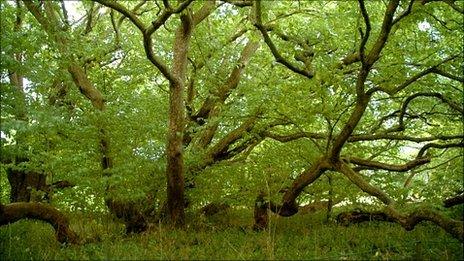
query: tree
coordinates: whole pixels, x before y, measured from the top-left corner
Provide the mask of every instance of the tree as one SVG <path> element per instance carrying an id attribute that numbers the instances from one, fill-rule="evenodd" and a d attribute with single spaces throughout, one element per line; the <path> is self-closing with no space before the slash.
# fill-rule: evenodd
<path id="1" fill-rule="evenodd" d="M 191 147 L 197 152 L 206 150 L 201 160 L 188 168 L 190 173 L 196 172 L 218 161 L 230 158 L 250 146 L 228 151 L 231 145 L 239 139 L 249 130 L 253 127 L 256 117 L 252 116 L 237 128 L 231 131 L 215 144 L 211 144 L 214 136 L 218 130 L 219 122 L 205 122 L 220 115 L 220 106 L 225 103 L 231 92 L 238 85 L 243 69 L 257 48 L 257 43 L 251 41 L 245 46 L 236 66 L 224 84 L 213 91 L 203 102 L 197 112 L 193 111 L 195 76 L 197 70 L 204 66 L 205 62 L 199 65 L 192 61 L 193 68 L 188 85 L 186 79 L 189 45 L 192 32 L 197 26 L 217 8 L 217 3 L 213 1 L 205 1 L 200 9 L 195 12 L 187 8 L 193 1 L 184 1 L 178 7 L 172 8 L 168 2 L 163 2 L 164 8 L 149 27 L 142 23 L 134 12 L 117 3 L 109 1 L 99 0 L 98 2 L 119 12 L 130 20 L 142 33 L 144 49 L 148 59 L 163 75 L 169 81 L 169 118 L 166 154 L 167 158 L 166 176 L 167 180 L 167 215 L 173 224 L 184 224 L 184 155 L 183 147 L 187 147 L 192 143 Z M 171 70 L 158 58 L 154 55 L 152 35 L 165 23 L 170 16 L 180 12 L 181 25 L 177 28 L 172 49 L 173 57 Z M 186 120 L 191 125 L 206 125 L 202 131 L 192 130 L 185 131 Z M 185 116 L 184 94 L 188 86 L 187 108 L 189 114 L 187 120 Z M 238 36 L 233 36 L 234 41 Z"/>
<path id="2" fill-rule="evenodd" d="M 462 192 L 462 103 L 462 50 L 459 44 L 462 34 L 462 3 L 450 1 L 269 1 L 118 1 L 97 0 L 77 2 L 77 11 L 69 12 L 69 3 L 23 1 L 28 11 L 24 13 L 24 36 L 14 30 L 18 8 L 10 2 L 2 3 L 8 25 L 2 35 L 12 35 L 7 39 L 22 39 L 15 51 L 13 41 L 2 43 L 3 54 L 11 63 L 2 63 L 3 86 L 15 87 L 15 73 L 25 79 L 24 99 L 29 118 L 24 124 L 26 146 L 19 149 L 30 156 L 28 163 L 20 165 L 32 173 L 37 165 L 50 176 L 69 179 L 85 192 L 85 197 L 99 198 L 92 208 L 99 209 L 101 203 L 124 220 L 128 232 L 139 232 L 147 227 L 148 213 L 165 214 L 172 224 L 183 225 L 187 206 L 191 212 L 217 200 L 223 205 L 252 206 L 255 197 L 257 228 L 266 228 L 269 209 L 282 216 L 292 216 L 301 209 L 327 208 L 329 221 L 333 206 L 363 204 L 382 209 L 375 211 L 409 229 L 423 219 L 435 222 L 457 237 L 462 237 L 462 223 L 449 218 L 446 210 L 431 209 L 427 204 L 440 207 L 444 198 L 454 197 Z M 2 150 L 10 153 L 19 148 L 14 109 L 2 111 L 2 141 Z M 54 202 L 63 206 L 73 206 L 75 195 Z M 9 94 L 2 100 L 13 109 L 17 100 Z M 282 203 L 275 203 L 282 194 Z"/>
<path id="3" fill-rule="evenodd" d="M 400 110 L 380 119 L 376 126 L 381 126 L 387 118 L 398 116 L 398 125 L 387 129 L 376 135 L 377 128 L 372 130 L 374 134 L 356 135 L 355 130 L 363 131 L 361 123 L 372 97 L 378 93 L 384 93 L 392 97 L 400 93 L 415 83 L 420 86 L 420 78 L 430 74 L 436 74 L 457 82 L 463 82 L 463 78 L 439 67 L 458 59 L 460 50 L 450 50 L 451 54 L 441 54 L 438 60 L 418 73 L 408 78 L 401 84 L 390 83 L 385 79 L 379 83 L 372 74 L 381 73 L 380 67 L 373 67 L 378 63 L 388 59 L 388 54 L 384 59 L 381 55 L 393 34 L 392 29 L 400 30 L 401 22 L 411 14 L 413 9 L 420 8 L 415 1 L 411 1 L 405 6 L 400 7 L 400 1 L 391 1 L 386 5 L 384 15 L 376 37 L 372 39 L 372 14 L 368 13 L 365 2 L 360 0 L 358 6 L 364 22 L 364 29 L 359 28 L 360 39 L 357 50 L 348 58 L 342 59 L 342 66 L 360 63 L 355 77 L 351 81 L 353 85 L 355 101 L 349 117 L 344 122 L 339 132 L 332 137 L 334 126 L 330 126 L 331 133 L 327 137 L 327 149 L 323 155 L 307 168 L 293 181 L 292 186 L 284 193 L 282 205 L 269 204 L 269 208 L 276 213 L 283 216 L 291 216 L 298 211 L 296 199 L 306 186 L 311 184 L 327 171 L 335 171 L 344 175 L 363 191 L 377 198 L 386 205 L 387 214 L 408 229 L 422 220 L 429 220 L 440 226 L 462 241 L 463 237 L 462 222 L 450 220 L 435 212 L 429 210 L 416 212 L 408 217 L 401 214 L 395 209 L 396 202 L 381 189 L 370 184 L 358 171 L 365 170 L 381 170 L 403 172 L 413 169 L 430 162 L 432 158 L 425 153 L 432 148 L 444 149 L 463 146 L 463 142 L 450 142 L 442 144 L 432 143 L 423 144 L 418 152 L 416 158 L 404 164 L 391 164 L 372 160 L 376 155 L 372 155 L 370 160 L 341 154 L 347 142 L 383 139 L 414 140 L 413 138 L 398 134 L 406 129 L 404 122 L 407 109 L 410 101 L 418 97 L 435 97 L 444 105 L 450 107 L 451 111 L 456 112 L 458 117 L 462 116 L 463 110 L 458 103 L 440 93 L 415 91 L 406 96 Z M 262 12 L 261 1 L 257 1 L 255 5 L 256 19 L 256 25 L 276 60 L 292 71 L 311 79 L 315 75 L 307 70 L 299 68 L 286 59 L 280 54 L 269 35 L 262 21 Z M 283 140 L 303 137 L 320 138 L 319 134 L 307 133 L 301 133 L 296 135 L 278 138 Z M 423 141 L 434 140 L 463 139 L 460 134 L 445 137 L 441 136 L 426 137 Z M 430 113 L 424 113 L 429 117 Z"/>

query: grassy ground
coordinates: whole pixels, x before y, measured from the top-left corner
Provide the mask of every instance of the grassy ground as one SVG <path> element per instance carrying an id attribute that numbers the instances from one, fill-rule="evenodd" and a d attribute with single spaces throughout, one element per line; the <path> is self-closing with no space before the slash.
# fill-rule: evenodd
<path id="1" fill-rule="evenodd" d="M 158 224 L 153 225 L 148 232 L 138 235 L 125 236 L 123 226 L 102 217 L 94 218 L 87 216 L 73 216 L 72 226 L 87 243 L 76 246 L 64 246 L 55 241 L 53 228 L 45 223 L 30 221 L 22 221 L 0 228 L 0 260 L 87 259 L 175 259 L 240 259 L 346 259 L 350 260 L 369 259 L 422 259 L 463 260 L 463 245 L 436 226 L 427 223 L 417 226 L 415 230 L 407 232 L 398 225 L 386 223 L 367 223 L 345 227 L 334 224 L 324 224 L 323 214 L 299 215 L 289 218 L 272 217 L 270 230 L 255 233 L 250 229 L 252 220 L 252 211 L 235 211 L 207 218 L 203 217 L 190 217 L 191 222 L 185 230 L 170 229 Z"/>

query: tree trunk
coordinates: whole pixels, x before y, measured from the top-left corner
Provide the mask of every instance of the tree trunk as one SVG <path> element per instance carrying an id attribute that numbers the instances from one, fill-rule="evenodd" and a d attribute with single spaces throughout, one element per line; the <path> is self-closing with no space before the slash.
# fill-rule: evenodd
<path id="1" fill-rule="evenodd" d="M 106 199 L 105 202 L 108 207 L 114 215 L 118 218 L 123 220 L 125 224 L 126 228 L 126 234 L 135 233 L 139 233 L 145 231 L 148 227 L 148 223 L 145 217 L 140 210 L 140 208 L 133 202 L 124 202 L 111 199 Z"/>
<path id="2" fill-rule="evenodd" d="M 10 198 L 10 202 L 25 202 L 34 201 L 33 197 L 31 197 L 31 193 L 33 189 L 40 191 L 48 192 L 48 187 L 46 184 L 46 175 L 41 173 L 35 172 L 30 172 L 22 170 L 14 170 L 8 167 L 7 172 L 7 176 L 11 187 Z"/>
<path id="3" fill-rule="evenodd" d="M 170 98 L 169 119 L 169 130 L 167 144 L 167 167 L 166 171 L 167 181 L 167 195 L 168 219 L 175 224 L 180 224 L 184 223 L 184 168 L 182 143 L 183 137 L 184 111 L 182 93 L 183 95 L 182 86 L 175 86 L 171 88 Z"/>
<path id="4" fill-rule="evenodd" d="M 69 243 L 74 244 L 79 242 L 78 238 L 74 231 L 70 229 L 67 217 L 55 208 L 47 204 L 39 203 L 25 203 L 13 203 L 6 205 L 0 205 L 0 225 L 6 225 L 20 220 L 26 218 L 41 220 L 50 224 L 54 227 L 57 240 L 62 243 Z"/>
<path id="5" fill-rule="evenodd" d="M 254 210 L 254 221 L 253 230 L 257 231 L 264 230 L 268 228 L 269 218 L 269 203 L 264 199 L 265 193 L 261 192 L 255 201 Z"/>
<path id="6" fill-rule="evenodd" d="M 183 96 L 187 63 L 187 56 L 192 29 L 192 22 L 190 14 L 181 14 L 182 25 L 177 30 L 174 44 L 173 75 L 176 80 L 171 82 L 170 86 L 169 107 L 169 127 L 167 141 L 167 166 L 166 170 L 167 184 L 167 208 L 168 220 L 175 225 L 183 225 L 185 220 L 184 207 L 184 172 L 183 149 L 183 136 L 185 121 L 184 103 Z"/>

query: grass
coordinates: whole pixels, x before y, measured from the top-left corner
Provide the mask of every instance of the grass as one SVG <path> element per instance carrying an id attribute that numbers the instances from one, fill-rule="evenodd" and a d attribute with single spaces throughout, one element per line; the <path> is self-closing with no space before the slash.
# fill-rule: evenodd
<path id="1" fill-rule="evenodd" d="M 51 226 L 41 222 L 25 220 L 0 228 L 0 260 L 37 260 L 64 259 L 68 260 L 99 259 L 111 260 L 136 259 L 168 259 L 172 260 L 201 259 L 215 260 L 222 259 L 232 260 L 267 259 L 325 259 L 329 260 L 338 259 L 348 260 L 371 259 L 378 260 L 419 259 L 463 260 L 462 244 L 434 225 L 426 223 L 418 226 L 413 231 L 407 232 L 396 224 L 372 222 L 344 227 L 334 224 L 324 224 L 324 214 L 297 215 L 290 218 L 272 217 L 270 229 L 260 232 L 251 231 L 252 211 L 232 210 L 226 213 L 207 218 L 200 216 L 189 216 L 190 222 L 184 230 L 172 229 L 156 223 L 145 233 L 126 236 L 122 225 L 102 216 L 92 217 L 88 215 L 74 215 L 71 221 L 73 229 L 85 240 L 85 244 L 73 246 L 59 244 L 54 238 L 54 232 Z"/>

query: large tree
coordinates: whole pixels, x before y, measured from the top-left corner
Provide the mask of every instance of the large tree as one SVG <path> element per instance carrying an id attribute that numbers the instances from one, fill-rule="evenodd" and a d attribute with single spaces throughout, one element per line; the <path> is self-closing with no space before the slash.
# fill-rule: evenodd
<path id="1" fill-rule="evenodd" d="M 188 196 L 193 210 L 218 199 L 236 205 L 251 205 L 257 194 L 257 228 L 266 227 L 268 208 L 284 217 L 294 215 L 302 205 L 309 204 L 305 209 L 321 206 L 330 210 L 333 205 L 366 202 L 379 208 L 383 203 L 385 215 L 409 229 L 422 220 L 431 220 L 458 237 L 462 237 L 462 223 L 448 218 L 446 213 L 420 207 L 409 213 L 411 202 L 437 203 L 462 191 L 462 81 L 462 2 L 452 1 L 251 1 L 246 0 L 202 1 L 118 1 L 96 0 L 70 3 L 61 1 L 23 1 L 2 3 L 6 26 L 2 33 L 8 41 L 2 41 L 2 81 L 2 87 L 9 91 L 2 95 L 2 151 L 27 153 L 29 162 L 13 164 L 30 172 L 42 169 L 49 176 L 70 179 L 83 191 L 68 197 L 72 203 L 54 202 L 66 206 L 80 205 L 73 199 L 83 195 L 100 199 L 93 206 L 98 210 L 102 201 L 118 216 L 126 220 L 129 233 L 146 229 L 146 213 L 165 212 L 169 221 L 176 225 L 184 224 Z M 144 213 L 125 201 L 135 202 L 148 210 Z M 283 192 L 282 203 L 274 203 Z"/>
<path id="2" fill-rule="evenodd" d="M 323 115 L 328 123 L 329 133 L 302 131 L 288 135 L 268 133 L 270 137 L 284 141 L 306 137 L 312 139 L 325 139 L 327 144 L 321 155 L 300 173 L 285 192 L 280 206 L 273 203 L 258 204 L 257 207 L 267 206 L 273 211 L 283 216 L 290 216 L 298 212 L 297 198 L 306 187 L 311 184 L 327 171 L 332 171 L 341 173 L 362 190 L 385 204 L 385 213 L 408 229 L 423 220 L 432 221 L 458 238 L 463 239 L 463 229 L 462 222 L 450 219 L 429 209 L 413 212 L 408 216 L 397 211 L 395 200 L 382 189 L 370 183 L 360 171 L 408 172 L 432 161 L 433 155 L 430 150 L 457 148 L 464 147 L 460 118 L 462 120 L 463 108 L 459 102 L 462 98 L 462 84 L 464 80 L 459 69 L 462 62 L 462 51 L 459 46 L 451 44 L 455 40 L 454 35 L 441 34 L 442 30 L 452 30 L 461 25 L 459 20 L 454 20 L 454 28 L 444 27 L 445 22 L 428 12 L 447 8 L 458 17 L 462 17 L 462 11 L 451 2 L 443 3 L 433 9 L 429 9 L 427 0 L 419 4 L 415 1 L 403 2 L 392 0 L 385 4 L 382 16 L 377 12 L 384 3 L 366 3 L 361 0 L 357 3 L 360 16 L 357 27 L 352 30 L 355 36 L 353 52 L 340 57 L 340 63 L 331 65 L 331 79 L 323 79 L 318 82 L 320 88 L 326 88 L 334 95 L 341 91 L 350 104 L 343 109 L 339 114 Z M 309 79 L 327 72 L 320 72 L 316 69 L 312 71 L 294 62 L 303 60 L 298 56 L 286 58 L 279 51 L 267 29 L 263 24 L 263 3 L 257 0 L 254 7 L 256 16 L 255 24 L 276 60 L 290 70 Z M 436 27 L 429 24 L 429 40 L 424 40 L 424 46 L 409 46 L 412 41 L 407 33 L 411 28 L 411 22 L 417 27 L 417 21 L 424 18 L 420 12 L 430 15 L 439 23 Z M 417 155 L 413 158 L 400 163 L 386 155 L 381 155 L 393 148 L 398 155 L 398 144 L 391 141 L 406 141 L 419 143 Z M 370 153 L 360 151 L 344 152 L 349 143 L 371 143 L 376 148 L 380 139 L 391 142 Z M 433 99 L 432 108 L 413 108 L 412 102 L 417 99 Z M 345 6 L 340 3 L 331 7 L 335 9 L 354 8 L 354 3 L 350 3 Z M 432 86 L 451 86 L 447 91 L 434 90 Z M 443 123 L 443 115 L 447 118 L 455 118 L 458 122 Z M 291 40 L 290 36 L 283 36 L 280 32 L 275 35 L 285 41 Z M 309 40 L 306 45 L 318 46 L 317 40 L 313 43 Z M 309 57 L 314 60 L 313 56 L 324 55 L 312 52 Z M 431 126 L 444 128 L 432 131 Z M 397 104 L 400 109 L 389 109 Z M 419 27 L 415 30 L 423 30 L 419 21 Z"/>

